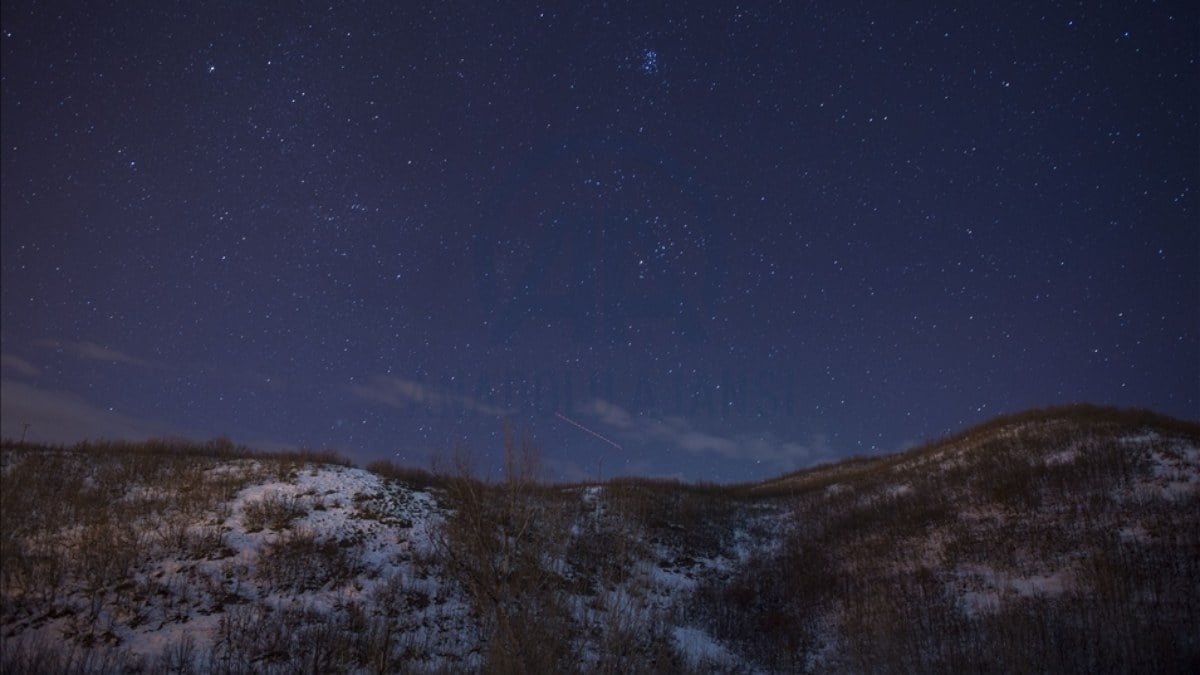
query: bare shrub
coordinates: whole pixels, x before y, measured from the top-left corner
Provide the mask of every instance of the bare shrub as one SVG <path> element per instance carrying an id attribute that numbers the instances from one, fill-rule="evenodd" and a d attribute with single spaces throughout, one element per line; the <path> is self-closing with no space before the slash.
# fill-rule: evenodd
<path id="1" fill-rule="evenodd" d="M 435 473 L 421 469 L 401 466 L 387 460 L 379 460 L 365 466 L 368 471 L 389 479 L 398 481 L 415 490 L 423 490 L 444 487 L 444 481 Z"/>
<path id="2" fill-rule="evenodd" d="M 144 671 L 145 663 L 122 648 L 104 646 L 88 647 L 58 640 L 51 642 L 34 641 L 4 636 L 0 638 L 0 671 L 7 674 L 86 673 L 90 675 L 103 675 Z"/>
<path id="3" fill-rule="evenodd" d="M 467 456 L 459 450 L 454 456 L 452 471 L 442 475 L 449 504 L 453 510 L 434 543 L 451 576 L 465 589 L 482 621 L 486 638 L 485 669 L 503 672 L 561 672 L 569 667 L 571 636 L 569 614 L 562 597 L 565 580 L 555 568 L 566 540 L 566 516 L 551 500 L 541 499 L 545 491 L 539 486 L 540 459 L 538 449 L 527 436 L 518 441 L 510 429 L 505 430 L 504 473 L 498 484 L 476 479 Z"/>
<path id="4" fill-rule="evenodd" d="M 294 495 L 282 494 L 278 492 L 271 492 L 262 498 L 245 504 L 243 508 L 243 525 L 247 532 L 257 532 L 267 528 L 278 532 L 287 529 L 293 520 L 300 518 L 307 514 L 307 510 L 301 501 Z"/>
<path id="5" fill-rule="evenodd" d="M 313 591 L 329 585 L 337 585 L 349 581 L 364 570 L 360 547 L 344 547 L 335 537 L 318 535 L 310 529 L 299 529 L 287 532 L 265 546 L 259 557 L 257 573 L 258 579 L 269 588 L 276 590 Z"/>
<path id="6" fill-rule="evenodd" d="M 186 634 L 165 646 L 158 657 L 157 668 L 160 672 L 172 675 L 188 675 L 199 672 L 198 653 L 195 638 L 190 634 Z"/>

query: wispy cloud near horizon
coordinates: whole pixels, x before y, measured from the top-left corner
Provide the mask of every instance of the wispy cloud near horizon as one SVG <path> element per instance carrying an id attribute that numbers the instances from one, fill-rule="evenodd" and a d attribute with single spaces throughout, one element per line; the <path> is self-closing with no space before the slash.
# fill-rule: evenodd
<path id="1" fill-rule="evenodd" d="M 33 343 L 39 346 L 61 350 L 79 359 L 111 363 L 117 363 L 144 368 L 158 368 L 159 364 L 130 355 L 124 352 L 87 341 L 72 341 L 45 339 Z"/>
<path id="2" fill-rule="evenodd" d="M 397 409 L 404 409 L 417 406 L 433 409 L 460 409 L 485 415 L 503 417 L 513 414 L 510 410 L 481 401 L 469 396 L 446 391 L 432 385 L 408 379 L 382 375 L 368 377 L 365 383 L 351 385 L 349 389 L 353 394 L 365 400 Z"/>
<path id="3" fill-rule="evenodd" d="M 798 469 L 832 457 L 832 451 L 825 435 L 813 432 L 805 443 L 780 439 L 770 432 L 726 436 L 709 433 L 697 428 L 690 420 L 676 416 L 660 419 L 636 416 L 618 405 L 602 399 L 594 399 L 581 407 L 582 412 L 610 427 L 621 438 L 631 443 L 660 444 L 698 455 L 710 455 L 730 460 L 753 462 L 777 471 L 789 471 Z"/>
<path id="4" fill-rule="evenodd" d="M 0 368 L 6 371 L 30 378 L 37 378 L 40 374 L 40 369 L 31 362 L 21 357 L 10 354 L 0 355 Z"/>
<path id="5" fill-rule="evenodd" d="M 260 451 L 284 451 L 307 447 L 303 444 L 245 430 L 208 434 L 182 428 L 169 423 L 133 413 L 123 413 L 107 408 L 73 392 L 44 388 L 6 378 L 0 381 L 0 434 L 7 438 L 20 438 L 25 431 L 24 425 L 28 424 L 27 439 L 37 442 L 69 445 L 84 440 L 107 440 L 140 441 L 152 438 L 179 438 L 202 441 L 218 436 L 230 437 L 238 443 Z"/>
<path id="6" fill-rule="evenodd" d="M 28 439 L 43 442 L 68 444 L 87 439 L 101 439 L 142 440 L 153 437 L 179 436 L 178 431 L 163 423 L 106 409 L 91 402 L 76 394 L 64 391 L 41 389 L 22 382 L 6 379 L 0 381 L 0 426 L 5 437 L 19 437 L 25 424 L 29 425 Z"/>

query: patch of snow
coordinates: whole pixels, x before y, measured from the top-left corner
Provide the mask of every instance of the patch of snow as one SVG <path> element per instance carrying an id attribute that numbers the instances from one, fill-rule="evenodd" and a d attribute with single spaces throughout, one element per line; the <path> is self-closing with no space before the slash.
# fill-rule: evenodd
<path id="1" fill-rule="evenodd" d="M 999 572 L 985 565 L 971 564 L 960 566 L 952 575 L 951 588 L 957 591 L 961 610 L 969 616 L 998 611 L 1005 597 L 1014 595 L 1028 597 L 1060 594 L 1071 589 L 1071 576 L 1069 570 L 1059 569 L 1046 573 L 1018 576 Z"/>
<path id="2" fill-rule="evenodd" d="M 1078 449 L 1068 449 L 1048 455 L 1044 458 L 1045 465 L 1049 466 L 1073 463 L 1078 458 L 1079 454 Z"/>
<path id="3" fill-rule="evenodd" d="M 1138 502 L 1185 499 L 1190 497 L 1200 491 L 1200 448 L 1181 442 L 1177 442 L 1165 447 L 1161 442 L 1148 447 L 1147 457 L 1150 464 L 1149 476 L 1143 477 L 1135 481 L 1132 487 L 1115 495 L 1119 499 L 1126 498 Z M 1129 437 L 1125 442 L 1133 442 Z"/>
<path id="4" fill-rule="evenodd" d="M 712 669 L 721 668 L 725 669 L 745 667 L 737 657 L 703 630 L 693 627 L 676 626 L 673 631 L 673 636 L 676 648 L 685 658 L 693 669 Z"/>
<path id="5" fill-rule="evenodd" d="M 968 591 L 960 594 L 959 605 L 962 612 L 969 617 L 977 617 L 984 614 L 996 613 L 1000 607 L 1000 597 L 995 591 Z"/>
<path id="6" fill-rule="evenodd" d="M 1023 596 L 1056 595 L 1070 589 L 1066 573 L 1060 570 L 1049 574 L 1041 575 L 1033 575 L 1026 577 L 1015 577 L 1007 579 L 1007 587 Z"/>
<path id="7" fill-rule="evenodd" d="M 1141 434 L 1126 436 L 1120 439 L 1120 443 L 1130 445 L 1145 444 L 1153 442 L 1161 438 L 1160 434 L 1153 432 L 1146 432 Z"/>
<path id="8" fill-rule="evenodd" d="M 1123 527 L 1118 531 L 1118 536 L 1124 541 L 1142 543 L 1150 542 L 1152 540 L 1148 531 L 1140 524 L 1134 524 L 1134 525 Z"/>

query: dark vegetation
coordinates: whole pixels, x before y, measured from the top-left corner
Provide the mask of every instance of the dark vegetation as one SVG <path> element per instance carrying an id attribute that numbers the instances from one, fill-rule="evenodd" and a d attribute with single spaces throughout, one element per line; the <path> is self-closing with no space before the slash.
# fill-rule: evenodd
<path id="1" fill-rule="evenodd" d="M 1200 649 L 1200 425 L 1142 411 L 1075 406 L 1011 415 L 896 455 L 850 459 L 754 484 L 719 486 L 620 477 L 599 486 L 540 483 L 539 451 L 528 438 L 507 434 L 503 474 L 482 480 L 465 451 L 454 451 L 429 472 L 380 461 L 367 467 L 392 487 L 338 504 L 327 494 L 267 493 L 233 511 L 231 501 L 247 486 L 291 479 L 322 464 L 349 464 L 332 452 L 257 454 L 228 442 L 89 443 L 60 449 L 5 441 L 0 487 L 0 622 L 3 672 L 402 672 L 446 669 L 497 672 L 673 672 L 756 669 L 778 672 L 1197 672 Z M 415 550 L 382 566 L 368 562 L 372 538 L 410 536 L 412 490 L 429 491 L 440 505 L 429 550 Z M 152 658 L 123 652 L 120 635 L 131 627 L 182 624 L 194 613 L 221 616 L 213 634 L 184 634 Z M 675 626 L 702 629 L 735 656 L 733 661 L 691 662 L 674 647 Z M 309 514 L 351 507 L 361 529 L 331 534 L 300 525 Z M 230 519 L 268 539 L 251 570 L 228 540 Z M 60 627 L 52 649 L 22 636 L 46 624 Z M 301 600 L 281 607 L 262 599 L 266 592 L 292 594 Z M 664 600 L 660 577 L 687 590 Z M 321 592 L 341 599 L 318 606 Z"/>
<path id="2" fill-rule="evenodd" d="M 956 436 L 892 456 L 859 459 L 800 472 L 749 489 L 750 493 L 787 499 L 792 525 L 778 550 L 754 556 L 732 580 L 707 584 L 693 599 L 697 612 L 708 612 L 715 635 L 738 645 L 758 663 L 783 670 L 804 669 L 831 629 L 839 638 L 840 663 L 850 670 L 880 672 L 1100 672 L 1104 671 L 1189 672 L 1200 655 L 1200 494 L 1195 488 L 1200 426 L 1144 412 L 1077 406 L 1004 417 Z"/>

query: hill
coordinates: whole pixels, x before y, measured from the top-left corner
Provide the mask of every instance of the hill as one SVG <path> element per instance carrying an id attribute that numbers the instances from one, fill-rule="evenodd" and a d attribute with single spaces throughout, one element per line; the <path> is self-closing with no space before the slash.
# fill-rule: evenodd
<path id="1" fill-rule="evenodd" d="M 509 672 L 1009 672 L 1196 671 L 1200 652 L 1200 426 L 1139 411 L 1073 406 L 1009 416 L 900 454 L 852 459 L 749 485 L 715 486 L 623 478 L 598 485 L 549 485 L 537 482 L 537 451 L 527 440 L 507 439 L 508 472 L 496 482 L 479 481 L 461 455 L 433 474 L 380 463 L 361 470 L 330 454 L 255 455 L 224 442 L 93 443 L 58 449 L 7 442 L 0 456 L 0 621 L 3 672 L 216 672 L 223 673 L 496 671 Z"/>

